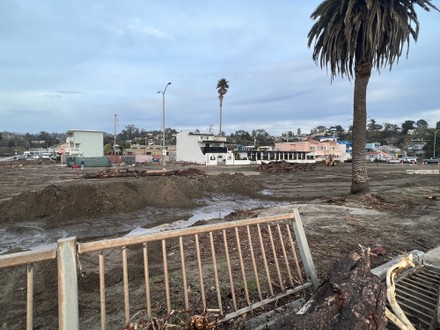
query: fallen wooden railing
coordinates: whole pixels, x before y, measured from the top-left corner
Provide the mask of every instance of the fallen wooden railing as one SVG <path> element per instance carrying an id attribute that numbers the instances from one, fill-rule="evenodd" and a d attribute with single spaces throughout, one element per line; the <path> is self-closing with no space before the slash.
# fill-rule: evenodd
<path id="1" fill-rule="evenodd" d="M 58 289 L 58 329 L 78 329 L 88 327 L 93 320 L 88 319 L 83 322 L 87 310 L 99 310 L 95 321 L 101 324 L 101 329 L 118 328 L 126 324 L 140 320 L 165 319 L 169 322 L 183 322 L 195 314 L 211 315 L 216 323 L 225 322 L 283 298 L 317 288 L 318 280 L 298 210 L 294 209 L 292 213 L 262 218 L 255 218 L 159 232 L 136 236 L 81 243 L 74 238 L 59 240 L 56 248 L 50 248 L 40 252 L 26 252 L 0 256 L 0 268 L 11 267 L 26 267 L 26 329 L 33 329 L 34 310 L 39 310 L 33 296 L 35 264 L 44 261 L 56 259 L 58 279 L 57 285 Z M 85 298 L 83 291 L 96 291 L 96 299 Z M 113 266 L 115 256 L 121 259 L 121 268 Z M 2 323 L 8 325 L 8 319 Z"/>

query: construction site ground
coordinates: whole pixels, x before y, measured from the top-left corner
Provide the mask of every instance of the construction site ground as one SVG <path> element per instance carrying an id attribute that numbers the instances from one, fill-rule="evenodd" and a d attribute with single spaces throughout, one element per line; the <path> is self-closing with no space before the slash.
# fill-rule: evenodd
<path id="1" fill-rule="evenodd" d="M 88 240 L 119 236 L 131 230 L 125 224 L 132 222 L 139 226 L 135 219 L 150 217 L 149 221 L 140 226 L 147 228 L 189 218 L 203 204 L 213 205 L 224 196 L 233 201 L 234 208 L 228 212 L 219 212 L 219 217 L 205 221 L 240 219 L 290 212 L 294 207 L 298 208 L 303 222 L 313 258 L 319 277 L 324 278 L 331 263 L 344 256 L 359 244 L 372 248 L 372 268 L 407 252 L 416 249 L 425 252 L 440 245 L 440 174 L 407 174 L 407 170 L 437 169 L 436 165 L 383 164 L 375 163 L 367 164 L 372 194 L 368 197 L 353 196 L 349 194 L 351 182 L 351 164 L 304 166 L 261 171 L 257 165 L 235 167 L 231 166 L 201 166 L 186 164 L 167 164 L 167 175 L 157 175 L 162 167 L 141 165 L 127 168 L 121 167 L 108 169 L 98 168 L 73 169 L 51 162 L 12 161 L 0 163 L 0 224 L 5 238 L 10 234 L 18 235 L 30 230 L 32 222 L 38 226 L 38 230 L 54 233 L 53 242 L 60 238 L 54 236 L 68 226 L 73 228 L 99 223 L 100 230 L 89 230 L 82 235 L 77 235 L 79 240 Z M 8 291 L 14 291 L 14 273 L 1 271 L 0 285 Z M 11 319 L 23 317 L 18 314 L 0 315 L 0 329 L 19 329 L 20 323 L 15 328 L 11 323 Z M 9 253 L 28 249 L 12 244 L 1 248 Z M 14 302 L 5 295 L 0 298 L 0 310 Z M 85 313 L 82 320 L 94 329 L 93 317 Z M 42 324 L 47 317 L 37 321 L 41 328 L 55 328 L 54 324 Z M 252 209 L 249 200 L 259 200 L 259 207 Z M 44 308 L 45 301 L 40 301 L 38 306 Z"/>

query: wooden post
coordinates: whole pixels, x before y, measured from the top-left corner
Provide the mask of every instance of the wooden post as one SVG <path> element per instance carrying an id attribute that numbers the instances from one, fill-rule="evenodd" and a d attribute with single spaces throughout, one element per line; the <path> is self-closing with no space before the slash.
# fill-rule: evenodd
<path id="1" fill-rule="evenodd" d="M 300 253 L 303 263 L 306 275 L 309 281 L 311 281 L 313 285 L 313 290 L 317 289 L 319 285 L 319 281 L 317 276 L 315 267 L 312 258 L 310 250 L 304 230 L 301 218 L 299 214 L 298 209 L 294 209 L 294 216 L 295 220 L 294 225 L 294 231 Z"/>
<path id="2" fill-rule="evenodd" d="M 57 256 L 58 278 L 58 293 L 59 329 L 64 330 L 79 329 L 78 289 L 77 268 L 76 259 L 76 237 L 57 240 Z"/>

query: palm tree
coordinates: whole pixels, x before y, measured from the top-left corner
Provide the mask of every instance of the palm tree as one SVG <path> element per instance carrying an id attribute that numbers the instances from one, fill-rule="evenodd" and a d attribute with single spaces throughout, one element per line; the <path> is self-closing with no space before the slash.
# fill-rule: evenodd
<path id="1" fill-rule="evenodd" d="M 227 92 L 229 88 L 228 81 L 224 78 L 223 78 L 219 80 L 217 84 L 217 91 L 219 95 L 218 96 L 220 104 L 220 119 L 219 136 L 222 132 L 222 105 L 224 96 Z"/>
<path id="2" fill-rule="evenodd" d="M 419 21 L 414 8 L 416 4 L 426 11 L 439 10 L 428 0 L 324 0 L 310 16 L 315 22 L 308 34 L 308 46 L 314 45 L 312 58 L 321 68 L 325 67 L 331 70 L 332 79 L 338 75 L 342 77 L 346 76 L 350 79 L 354 78 L 353 136 L 352 140 L 353 146 L 352 180 L 351 193 L 370 194 L 366 164 L 365 150 L 366 128 L 366 102 L 367 88 L 372 68 L 392 67 L 400 58 L 403 48 L 407 44 L 406 57 L 409 51 L 410 37 L 416 41 L 419 33 Z"/>

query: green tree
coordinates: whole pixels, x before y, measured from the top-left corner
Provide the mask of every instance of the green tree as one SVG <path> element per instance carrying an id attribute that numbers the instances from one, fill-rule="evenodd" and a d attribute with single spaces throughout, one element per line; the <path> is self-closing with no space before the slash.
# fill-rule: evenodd
<path id="1" fill-rule="evenodd" d="M 434 155 L 438 158 L 440 154 L 440 130 L 439 132 L 440 126 L 439 128 L 430 130 L 427 135 L 426 138 L 426 142 L 427 142 L 423 148 L 423 151 L 424 149 L 426 155 L 429 155 L 429 157 L 434 157 Z M 435 140 L 435 154 L 434 151 L 434 138 Z"/>
<path id="2" fill-rule="evenodd" d="M 288 142 L 292 140 L 294 135 L 295 134 L 291 131 L 286 131 L 288 132 L 283 132 L 281 136 L 282 140 Z"/>
<path id="3" fill-rule="evenodd" d="M 320 134 L 324 135 L 327 130 L 327 128 L 326 127 L 321 125 L 322 126 L 317 126 L 316 129 L 317 133 Z"/>
<path id="4" fill-rule="evenodd" d="M 246 131 L 242 130 L 239 130 L 232 134 L 231 133 L 231 138 L 233 142 L 234 143 L 244 145 L 249 145 L 253 144 L 253 139 L 250 133 Z"/>
<path id="5" fill-rule="evenodd" d="M 387 123 L 384 123 L 383 127 L 384 131 L 396 132 L 400 129 L 399 128 L 396 124 Z"/>
<path id="6" fill-rule="evenodd" d="M 105 144 L 104 145 L 104 155 L 111 155 L 113 151 L 113 148 L 112 143 L 107 143 Z"/>
<path id="7" fill-rule="evenodd" d="M 429 125 L 426 120 L 422 119 L 419 119 L 415 124 L 415 130 L 413 134 L 412 133 L 412 138 L 422 139 L 426 139 L 429 134 Z"/>
<path id="8" fill-rule="evenodd" d="M 404 135 L 408 134 L 408 131 L 416 128 L 414 126 L 415 122 L 411 120 L 407 120 L 401 125 L 402 129 L 402 134 Z"/>
<path id="9" fill-rule="evenodd" d="M 224 96 L 228 91 L 229 87 L 229 82 L 224 78 L 223 78 L 219 80 L 217 84 L 217 89 L 220 106 L 220 117 L 219 136 L 222 132 L 222 107 Z"/>
<path id="10" fill-rule="evenodd" d="M 265 146 L 273 144 L 273 140 L 274 138 L 267 132 L 263 129 L 257 129 L 252 131 L 252 137 L 254 141 L 254 146 Z"/>
<path id="11" fill-rule="evenodd" d="M 136 126 L 133 124 L 128 124 L 130 125 L 126 125 L 124 129 L 117 135 L 118 141 L 125 141 L 132 140 L 137 137 L 140 137 L 140 129 Z"/>
<path id="12" fill-rule="evenodd" d="M 350 79 L 354 78 L 353 132 L 352 139 L 353 146 L 352 157 L 352 178 L 351 193 L 370 194 L 366 163 L 365 150 L 367 113 L 366 106 L 367 87 L 371 74 L 372 68 L 391 67 L 400 57 L 406 44 L 408 56 L 410 36 L 416 41 L 419 33 L 419 21 L 414 7 L 417 5 L 428 11 L 432 9 L 439 10 L 428 0 L 324 0 L 310 16 L 315 22 L 308 34 L 308 47 L 314 46 L 312 59 L 320 66 L 330 68 L 332 79 L 338 75 L 342 77 L 346 76 Z"/>
<path id="13" fill-rule="evenodd" d="M 377 123 L 375 119 L 370 119 L 370 120 L 367 126 L 367 130 L 372 131 L 378 131 L 382 129 L 383 127 L 382 125 L 378 124 Z"/>
<path id="14" fill-rule="evenodd" d="M 343 135 L 345 132 L 344 128 L 340 125 L 336 125 L 335 127 L 336 131 L 336 134 L 339 136 Z"/>
<path id="15" fill-rule="evenodd" d="M 45 131 L 41 131 L 37 137 L 37 140 L 41 141 L 45 141 L 44 147 L 48 147 L 53 145 L 53 141 L 52 137 L 49 133 Z"/>
<path id="16" fill-rule="evenodd" d="M 426 120 L 422 119 L 419 119 L 416 123 L 417 128 L 422 129 L 428 129 L 429 126 Z"/>

